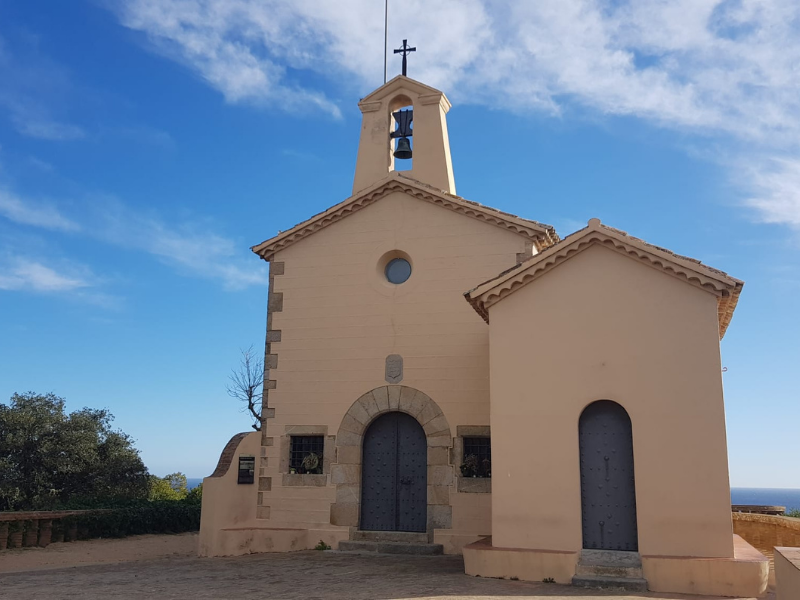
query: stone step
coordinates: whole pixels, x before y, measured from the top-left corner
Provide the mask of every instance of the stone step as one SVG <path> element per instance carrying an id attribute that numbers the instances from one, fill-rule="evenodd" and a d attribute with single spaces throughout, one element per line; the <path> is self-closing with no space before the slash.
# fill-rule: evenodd
<path id="1" fill-rule="evenodd" d="M 643 579 L 643 572 L 641 567 L 609 565 L 598 565 L 578 563 L 576 571 L 577 576 L 622 578 Z"/>
<path id="2" fill-rule="evenodd" d="M 372 552 L 390 554 L 419 555 L 439 555 L 443 554 L 443 548 L 442 544 L 416 543 L 390 541 L 344 540 L 339 542 L 338 550 L 347 551 Z"/>
<path id="3" fill-rule="evenodd" d="M 579 560 L 580 564 L 591 565 L 625 567 L 642 567 L 641 558 L 638 552 L 606 550 L 599 550 L 583 549 Z"/>
<path id="4" fill-rule="evenodd" d="M 428 534 L 424 532 L 379 531 L 363 531 L 359 530 L 351 533 L 351 540 L 358 541 L 393 542 L 419 543 L 424 544 L 428 543 Z"/>
<path id="5" fill-rule="evenodd" d="M 575 575 L 572 580 L 573 586 L 589 588 L 612 589 L 622 589 L 630 591 L 647 591 L 647 581 L 642 578 L 622 578 L 594 576 L 581 576 Z"/>

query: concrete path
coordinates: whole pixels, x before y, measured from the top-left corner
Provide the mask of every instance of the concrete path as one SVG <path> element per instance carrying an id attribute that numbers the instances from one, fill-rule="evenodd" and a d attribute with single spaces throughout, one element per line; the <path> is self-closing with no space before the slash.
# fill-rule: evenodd
<path id="1" fill-rule="evenodd" d="M 56 564 L 13 573 L 7 568 L 13 559 L 13 554 L 0 553 L 0 597 L 18 600 L 57 599 L 105 600 L 118 598 L 153 599 L 198 599 L 367 600 L 494 600 L 623 599 L 702 600 L 698 597 L 662 594 L 584 590 L 562 585 L 476 578 L 464 575 L 462 558 L 450 556 L 405 556 L 306 551 L 288 554 L 261 554 L 230 558 L 202 559 L 189 555 L 197 536 L 168 536 L 180 541 L 182 550 L 176 551 L 171 544 L 165 544 L 173 552 L 144 558 L 112 563 L 60 568 Z M 99 540 L 72 544 L 59 552 L 76 552 L 81 544 L 104 546 L 106 558 L 111 559 L 109 543 L 125 544 L 127 540 Z M 17 553 L 37 553 L 43 561 L 47 553 L 61 544 L 49 548 L 13 551 Z"/>

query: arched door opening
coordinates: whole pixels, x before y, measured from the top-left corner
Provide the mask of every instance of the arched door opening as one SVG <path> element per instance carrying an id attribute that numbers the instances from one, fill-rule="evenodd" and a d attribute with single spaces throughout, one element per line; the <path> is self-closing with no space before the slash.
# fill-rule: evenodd
<path id="1" fill-rule="evenodd" d="M 601 400 L 592 403 L 584 409 L 579 421 L 579 439 L 583 540 L 583 547 L 587 549 L 638 551 L 638 541 L 632 429 L 630 417 L 622 406 L 609 400 Z"/>
<path id="2" fill-rule="evenodd" d="M 403 412 L 388 412 L 375 419 L 368 427 L 363 439 L 361 518 L 360 529 L 375 531 L 394 531 L 425 532 L 427 523 L 427 440 L 424 430 L 416 419 Z"/>

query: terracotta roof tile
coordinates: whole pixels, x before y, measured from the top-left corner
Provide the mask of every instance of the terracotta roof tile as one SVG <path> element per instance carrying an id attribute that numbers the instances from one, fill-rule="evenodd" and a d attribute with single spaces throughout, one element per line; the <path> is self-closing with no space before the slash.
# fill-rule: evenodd
<path id="1" fill-rule="evenodd" d="M 541 263 L 548 263 L 537 270 L 543 272 L 547 268 L 553 268 L 559 261 L 547 261 L 552 257 L 558 257 L 562 251 L 594 231 L 607 234 L 622 240 L 660 258 L 654 262 L 663 267 L 660 261 L 666 259 L 691 271 L 703 274 L 718 282 L 714 288 L 718 296 L 718 314 L 720 330 L 720 340 L 724 336 L 738 301 L 744 282 L 734 278 L 723 271 L 705 265 L 700 260 L 678 254 L 665 248 L 648 243 L 621 230 L 603 224 L 597 219 L 591 219 L 588 226 L 569 235 L 539 253 L 487 280 L 465 293 L 465 298 L 488 323 L 488 308 L 512 291 L 533 280 L 533 276 L 527 278 L 521 274 Z"/>

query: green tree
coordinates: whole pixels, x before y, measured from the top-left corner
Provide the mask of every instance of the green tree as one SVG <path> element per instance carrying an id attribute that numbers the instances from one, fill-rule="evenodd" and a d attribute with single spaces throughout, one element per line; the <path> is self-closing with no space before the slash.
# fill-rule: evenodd
<path id="1" fill-rule="evenodd" d="M 148 472 L 128 434 L 110 428 L 113 417 L 107 410 L 86 408 L 70 413 L 66 412 L 64 399 L 51 393 L 43 395 L 30 392 L 12 396 L 8 405 L 0 405 L 0 510 L 25 510 L 51 508 L 78 503 L 107 503 L 147 498 Z"/>
<path id="2" fill-rule="evenodd" d="M 185 498 L 185 501 L 190 504 L 195 504 L 200 505 L 202 502 L 202 490 L 203 486 L 202 483 L 195 487 L 190 490 Z"/>
<path id="3" fill-rule="evenodd" d="M 179 472 L 165 476 L 162 478 L 152 475 L 149 478 L 149 485 L 148 500 L 181 500 L 187 497 L 189 493 L 186 476 Z"/>

